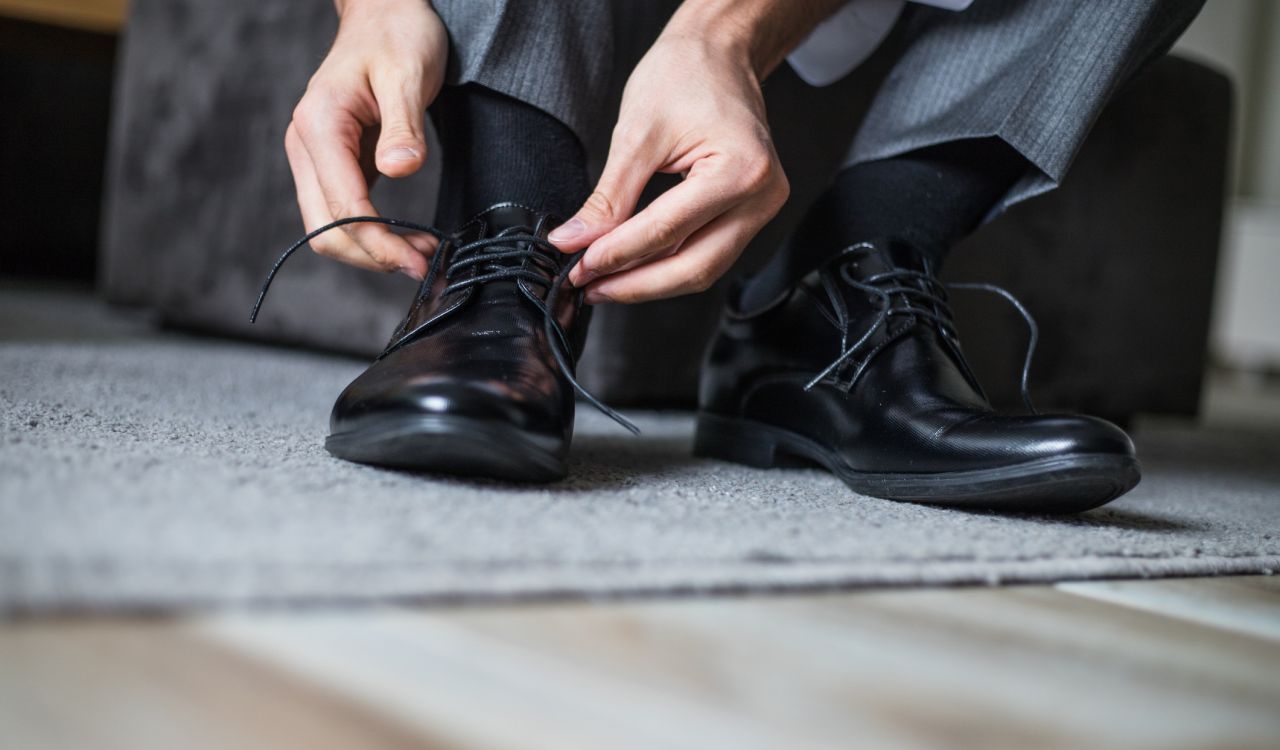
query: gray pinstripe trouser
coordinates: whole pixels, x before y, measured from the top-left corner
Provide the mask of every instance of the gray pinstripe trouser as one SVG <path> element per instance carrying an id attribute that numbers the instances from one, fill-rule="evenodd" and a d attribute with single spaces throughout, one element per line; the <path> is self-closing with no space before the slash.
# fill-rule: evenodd
<path id="1" fill-rule="evenodd" d="M 828 176 L 843 164 L 889 157 L 929 145 L 968 138 L 998 136 L 1020 151 L 1034 167 L 1006 196 L 1000 208 L 1053 188 L 1061 180 L 1094 120 L 1115 90 L 1144 64 L 1165 51 L 1195 16 L 1204 0 L 979 0 L 961 13 L 911 5 L 883 49 L 850 78 L 864 77 L 860 87 L 875 94 L 853 94 L 843 83 L 819 89 L 810 88 L 787 70 L 775 74 L 765 89 L 775 133 L 788 130 L 788 119 L 800 108 L 805 127 L 791 128 L 822 144 L 822 150 L 778 147 L 794 184 L 798 173 Z M 678 0 L 434 0 L 452 38 L 449 83 L 476 82 L 539 107 L 566 123 L 597 156 L 606 144 L 625 78 L 678 4 Z M 813 125 L 831 131 L 827 137 L 813 139 Z M 788 164 L 788 151 L 799 154 Z M 879 78 L 868 87 L 866 77 Z"/>

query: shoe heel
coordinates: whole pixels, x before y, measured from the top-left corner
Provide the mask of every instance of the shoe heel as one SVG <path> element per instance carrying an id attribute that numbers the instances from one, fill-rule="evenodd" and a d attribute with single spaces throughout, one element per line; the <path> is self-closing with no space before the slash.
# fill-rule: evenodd
<path id="1" fill-rule="evenodd" d="M 694 455 L 724 460 L 758 468 L 773 468 L 790 465 L 789 457 L 779 449 L 778 442 L 766 432 L 751 427 L 748 423 L 707 413 L 699 413 L 697 420 L 694 442 Z"/>

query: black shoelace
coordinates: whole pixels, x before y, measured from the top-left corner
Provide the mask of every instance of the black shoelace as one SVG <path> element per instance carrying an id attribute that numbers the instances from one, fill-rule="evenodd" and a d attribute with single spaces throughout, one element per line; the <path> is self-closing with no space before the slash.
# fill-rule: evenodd
<path id="1" fill-rule="evenodd" d="M 501 280 L 523 280 L 546 288 L 546 300 L 533 299 L 542 315 L 548 344 L 556 364 L 577 393 L 587 402 L 634 434 L 641 432 L 634 423 L 596 398 L 575 379 L 570 339 L 554 314 L 556 301 L 571 270 L 584 253 L 578 252 L 561 261 L 562 254 L 554 245 L 525 228 L 511 228 L 492 237 L 458 245 L 455 237 L 433 227 L 403 220 L 370 216 L 340 219 L 311 231 L 283 252 L 269 271 L 250 315 L 250 322 L 254 323 L 272 283 L 286 261 L 299 249 L 321 234 L 353 223 L 375 223 L 422 232 L 435 237 L 439 243 L 419 290 L 418 303 L 431 292 L 442 271 L 447 282 L 441 296 L 470 287 Z M 460 272 L 475 267 L 475 273 L 464 276 Z M 528 268 L 525 261 L 537 266 L 543 273 Z M 445 256 L 451 256 L 446 268 L 444 261 Z"/>
<path id="2" fill-rule="evenodd" d="M 947 288 L 986 291 L 1001 296 L 1017 310 L 1027 324 L 1029 339 L 1020 379 L 1020 391 L 1024 404 L 1032 414 L 1039 414 L 1030 398 L 1028 382 L 1033 357 L 1039 336 L 1038 327 L 1030 313 L 1012 293 L 996 285 L 984 283 L 956 283 L 944 284 L 928 274 L 908 269 L 897 269 L 869 276 L 861 281 L 850 274 L 851 259 L 840 266 L 840 280 L 877 299 L 879 308 L 875 321 L 850 345 L 849 317 L 838 305 L 837 310 L 842 330 L 842 353 L 807 384 L 804 390 L 810 390 L 862 351 L 876 333 L 887 326 L 894 316 L 910 317 L 913 323 L 900 330 L 899 335 L 922 321 L 952 340 L 957 340 L 953 315 L 948 301 Z M 851 391 L 873 360 L 883 349 L 883 345 L 868 352 L 847 382 L 847 388 Z M 860 250 L 875 251 L 874 246 L 864 243 L 848 247 L 845 252 Z"/>

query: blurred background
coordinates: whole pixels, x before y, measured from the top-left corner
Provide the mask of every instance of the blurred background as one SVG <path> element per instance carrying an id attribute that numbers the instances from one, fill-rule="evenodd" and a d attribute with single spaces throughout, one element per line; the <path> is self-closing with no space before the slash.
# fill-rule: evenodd
<path id="1" fill-rule="evenodd" d="M 1248 383 L 1274 376 L 1280 367 L 1280 297 L 1275 290 L 1280 277 L 1280 6 L 1264 0 L 1211 0 L 1174 49 L 1190 58 L 1204 61 L 1227 73 L 1236 88 L 1236 107 L 1232 131 L 1231 168 L 1226 219 L 1211 326 L 1212 365 Z"/>

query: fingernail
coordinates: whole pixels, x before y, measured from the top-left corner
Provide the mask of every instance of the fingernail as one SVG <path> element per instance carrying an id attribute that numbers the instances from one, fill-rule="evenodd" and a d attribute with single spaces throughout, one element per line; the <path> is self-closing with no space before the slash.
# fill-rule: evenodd
<path id="1" fill-rule="evenodd" d="M 587 226 L 580 219 L 575 218 L 560 226 L 551 232 L 547 237 L 553 242 L 560 242 L 572 240 L 585 232 Z"/>
<path id="2" fill-rule="evenodd" d="M 407 161 L 416 160 L 419 156 L 418 152 L 412 148 L 404 147 L 397 147 L 391 149 L 384 153 L 384 158 L 389 161 Z"/>
<path id="3" fill-rule="evenodd" d="M 580 288 L 584 287 L 597 278 L 597 273 L 591 270 L 583 268 L 580 265 L 577 274 L 577 279 L 572 282 L 575 287 Z"/>
<path id="4" fill-rule="evenodd" d="M 396 269 L 401 273 L 417 281 L 422 281 L 424 277 L 418 273 L 415 269 L 408 267 L 401 267 Z"/>
<path id="5" fill-rule="evenodd" d="M 584 302 L 590 305 L 594 305 L 612 302 L 613 300 L 607 295 L 597 290 L 587 290 L 584 295 Z"/>

